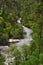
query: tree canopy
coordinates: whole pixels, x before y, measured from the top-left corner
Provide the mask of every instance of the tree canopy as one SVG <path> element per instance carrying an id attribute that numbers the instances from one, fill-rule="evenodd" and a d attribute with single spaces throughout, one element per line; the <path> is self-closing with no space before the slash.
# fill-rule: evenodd
<path id="1" fill-rule="evenodd" d="M 22 24 L 27 27 L 32 29 L 33 31 L 32 35 L 31 33 L 33 39 L 30 44 L 29 46 L 25 45 L 22 46 L 21 49 L 16 48 L 18 47 L 12 46 L 11 47 L 11 54 L 14 58 L 15 55 L 15 59 L 13 63 L 11 64 L 14 65 L 43 65 L 43 0 L 0 0 L 0 44 L 2 44 L 2 45 L 8 42 L 6 41 L 10 38 L 19 38 L 17 39 L 23 38 L 23 30 L 22 26 L 17 23 L 18 18 L 21 17 L 22 20 L 21 21 Z"/>

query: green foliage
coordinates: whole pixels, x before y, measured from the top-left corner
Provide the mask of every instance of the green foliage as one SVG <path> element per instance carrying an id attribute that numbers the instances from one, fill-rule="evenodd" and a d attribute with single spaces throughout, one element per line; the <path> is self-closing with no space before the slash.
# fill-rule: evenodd
<path id="1" fill-rule="evenodd" d="M 40 53 L 39 58 L 40 64 L 43 64 L 43 53 Z"/>
<path id="2" fill-rule="evenodd" d="M 21 53 L 19 49 L 18 51 L 18 49 L 13 43 L 11 46 L 10 44 L 11 56 L 16 58 L 14 60 L 14 61 L 12 65 L 15 65 L 13 64 L 18 65 L 19 65 L 21 60 Z"/>
<path id="3" fill-rule="evenodd" d="M 38 58 L 34 57 L 35 56 L 30 56 L 27 62 L 26 61 L 27 65 L 38 65 Z"/>
<path id="4" fill-rule="evenodd" d="M 20 38 L 23 38 L 23 29 L 22 29 L 21 25 L 18 24 L 17 21 L 19 17 L 19 10 L 18 9 L 19 8 L 19 3 L 13 0 L 13 1 L 12 0 L 7 0 L 6 2 L 5 0 L 3 1 L 4 0 L 0 1 L 1 2 L 1 7 L 0 7 L 0 37 L 2 38 L 0 39 L 0 45 L 4 45 L 4 44 L 6 45 L 7 44 L 7 41 L 9 38 L 17 38 L 20 39 Z M 4 41 L 3 40 L 4 40 Z M 3 41 L 3 42 L 2 41 Z"/>
<path id="5" fill-rule="evenodd" d="M 41 0 L 36 1 L 38 0 L 33 1 L 35 0 L 27 0 L 23 1 L 23 0 L 22 1 L 18 0 L 19 4 L 20 2 L 21 8 L 20 15 L 22 19 L 21 21 L 23 25 L 24 25 L 32 29 L 33 31 L 33 35 L 32 33 L 33 40 L 30 45 L 29 47 L 28 47 L 24 45 L 22 48 L 23 62 L 21 60 L 21 64 L 19 65 L 43 65 L 43 59 L 42 61 L 43 57 L 43 53 L 42 55 L 43 51 L 43 1 Z M 27 59 L 24 59 L 25 58 Z"/>
<path id="6" fill-rule="evenodd" d="M 4 56 L 0 54 L 0 65 L 4 65 L 5 59 L 5 57 Z"/>
<path id="7" fill-rule="evenodd" d="M 31 43 L 30 42 L 30 46 L 23 45 L 20 50 L 15 46 L 14 45 L 10 47 L 10 51 L 13 53 L 11 53 L 14 58 L 15 55 L 15 59 L 12 65 L 43 65 L 43 0 L 3 0 L 2 2 L 1 0 L 2 6 L 0 10 L 0 45 L 1 43 L 5 44 L 5 39 L 6 41 L 10 38 L 20 38 L 18 39 L 23 38 L 23 30 L 21 26 L 21 24 L 20 26 L 17 22 L 17 20 L 20 16 L 22 18 L 21 23 L 27 27 L 32 29 L 33 30 L 33 34 L 32 35 L 33 39 Z M 4 43 L 3 41 L 4 39 Z"/>
<path id="8" fill-rule="evenodd" d="M 27 60 L 27 56 L 30 54 L 29 51 L 29 46 L 28 46 L 24 44 L 21 48 L 22 48 L 22 54 L 24 58 L 23 57 L 23 61 L 25 57 L 25 60 Z"/>

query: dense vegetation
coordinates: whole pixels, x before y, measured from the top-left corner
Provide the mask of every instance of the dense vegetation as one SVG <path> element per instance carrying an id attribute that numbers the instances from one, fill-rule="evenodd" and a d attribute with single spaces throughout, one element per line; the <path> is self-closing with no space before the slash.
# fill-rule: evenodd
<path id="1" fill-rule="evenodd" d="M 21 21 L 23 25 L 24 25 L 32 29 L 33 31 L 33 35 L 32 33 L 33 40 L 30 44 L 29 46 L 25 45 L 24 45 L 20 48 L 23 50 L 18 50 L 18 48 L 13 45 L 13 46 L 14 47 L 10 46 L 10 49 L 12 53 L 11 55 L 16 57 L 15 58 L 15 59 L 13 64 L 11 65 L 43 65 L 43 0 L 8 0 L 6 2 L 6 0 L 2 2 L 3 1 L 1 1 L 3 5 L 1 6 L 0 15 L 0 38 L 1 36 L 0 40 L 2 40 L 2 37 L 4 39 L 8 39 L 10 36 L 14 38 L 21 38 L 21 36 L 22 34 L 20 33 L 23 33 L 22 29 L 20 25 L 18 25 L 17 20 L 20 16 L 22 19 Z"/>
<path id="2" fill-rule="evenodd" d="M 5 60 L 5 57 L 4 56 L 0 54 L 0 65 L 6 65 L 4 64 Z"/>
<path id="3" fill-rule="evenodd" d="M 18 5 L 15 1 L 9 0 L 1 0 L 0 3 L 0 45 L 3 44 L 3 45 L 7 44 L 8 39 L 11 38 L 19 38 L 17 39 L 23 38 L 23 30 L 21 26 L 21 24 L 20 26 L 17 22 L 19 16 Z M 17 5 L 17 6 L 16 7 L 16 5 Z"/>

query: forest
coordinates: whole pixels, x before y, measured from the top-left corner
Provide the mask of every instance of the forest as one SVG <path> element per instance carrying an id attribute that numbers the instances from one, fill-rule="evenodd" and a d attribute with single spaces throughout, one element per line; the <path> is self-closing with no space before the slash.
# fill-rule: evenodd
<path id="1" fill-rule="evenodd" d="M 11 61 L 11 64 L 9 62 L 8 65 L 42 65 L 43 65 L 43 0 L 0 0 L 0 46 L 4 46 L 8 45 L 9 46 L 8 50 L 7 48 L 5 52 L 8 53 L 10 52 L 10 56 L 12 57 L 16 57 L 15 58 L 12 63 Z M 30 42 L 30 45 L 23 44 L 18 50 L 18 47 L 14 44 L 16 43 L 13 44 L 12 42 L 11 46 L 8 41 L 8 39 L 12 38 L 13 39 L 23 39 L 23 37 L 24 39 L 23 34 L 25 34 L 23 31 L 23 29 L 21 25 L 17 23 L 18 18 L 20 18 L 21 16 L 21 24 L 27 27 L 28 28 L 32 29 L 33 31 L 33 33 L 31 35 L 33 40 Z M 4 55 L 0 53 L 0 65 L 5 65 L 4 61 L 5 63 L 5 56 Z M 0 50 L 1 52 L 1 48 Z"/>

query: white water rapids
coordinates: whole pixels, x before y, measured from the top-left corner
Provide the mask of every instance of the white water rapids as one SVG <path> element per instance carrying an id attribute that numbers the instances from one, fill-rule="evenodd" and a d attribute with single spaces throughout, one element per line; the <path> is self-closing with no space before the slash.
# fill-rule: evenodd
<path id="1" fill-rule="evenodd" d="M 26 27 L 21 24 L 21 17 L 20 20 L 19 18 L 17 22 L 22 25 L 23 29 L 23 31 L 27 34 L 24 35 L 24 39 L 21 39 L 17 44 L 17 46 L 20 46 L 24 44 L 29 44 L 32 39 L 31 35 L 30 35 L 32 32 L 32 30 Z"/>
<path id="2" fill-rule="evenodd" d="M 24 33 L 25 32 L 27 33 L 24 35 L 24 39 L 19 39 L 21 40 L 17 39 L 9 39 L 9 42 L 12 42 L 19 41 L 15 44 L 18 46 L 20 46 L 24 44 L 29 44 L 32 39 L 31 35 L 30 35 L 32 32 L 32 30 L 26 27 L 21 24 L 21 18 L 20 18 L 17 20 L 18 24 L 22 25 Z M 11 65 L 7 63 L 9 63 L 13 62 L 14 58 L 15 57 L 11 58 L 9 57 L 9 53 L 7 54 L 8 53 L 4 53 L 4 50 L 8 48 L 8 46 L 0 46 L 1 52 L 4 56 L 5 54 L 6 62 L 5 60 L 5 65 Z"/>

